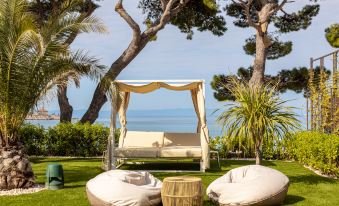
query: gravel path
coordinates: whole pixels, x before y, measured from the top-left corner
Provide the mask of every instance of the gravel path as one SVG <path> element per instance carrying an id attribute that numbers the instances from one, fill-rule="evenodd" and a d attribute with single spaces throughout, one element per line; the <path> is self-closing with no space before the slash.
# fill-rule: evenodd
<path id="1" fill-rule="evenodd" d="M 38 192 L 46 189 L 44 185 L 40 185 L 36 184 L 34 187 L 26 189 L 20 189 L 4 190 L 0 190 L 0 196 L 12 196 L 25 194 L 29 194 Z"/>

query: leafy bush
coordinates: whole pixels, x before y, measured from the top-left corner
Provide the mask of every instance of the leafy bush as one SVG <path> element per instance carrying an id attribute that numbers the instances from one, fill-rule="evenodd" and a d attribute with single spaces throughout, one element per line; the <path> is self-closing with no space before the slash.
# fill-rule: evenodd
<path id="1" fill-rule="evenodd" d="M 210 139 L 210 145 L 211 149 L 219 152 L 220 157 L 227 158 L 234 157 L 234 153 L 233 155 L 228 152 L 233 151 L 233 152 L 237 151 L 242 151 L 240 157 L 251 158 L 255 157 L 255 148 L 252 140 L 248 138 L 239 138 L 235 139 L 233 138 L 229 138 L 226 136 L 222 137 L 218 136 Z M 262 157 L 267 160 L 270 159 L 284 159 L 284 139 L 274 138 L 263 138 L 262 152 L 263 151 Z"/>
<path id="2" fill-rule="evenodd" d="M 227 145 L 226 145 L 223 137 L 217 136 L 218 137 L 210 138 L 210 147 L 211 149 L 219 152 L 219 157 L 222 158 L 226 158 L 228 154 L 229 150 L 228 151 Z"/>
<path id="3" fill-rule="evenodd" d="M 85 157 L 94 156 L 101 156 L 107 145 L 107 140 L 109 133 L 109 128 L 99 124 L 90 125 L 89 123 L 83 124 L 62 123 L 46 130 L 42 127 L 28 124 L 21 127 L 19 134 L 21 141 L 26 148 L 29 155 L 58 156 L 81 156 Z M 119 134 L 118 130 L 115 135 L 117 140 L 119 135 Z"/>
<path id="4" fill-rule="evenodd" d="M 22 126 L 19 131 L 19 134 L 20 142 L 24 144 L 28 154 L 40 155 L 44 153 L 45 153 L 46 149 L 45 143 L 47 135 L 47 133 L 43 127 L 41 126 L 37 126 L 29 124 Z"/>
<path id="5" fill-rule="evenodd" d="M 292 134 L 285 134 L 287 135 L 283 138 L 272 137 L 268 138 L 264 138 L 263 143 L 263 158 L 267 160 L 278 159 L 285 159 L 285 143 L 288 138 L 289 140 L 289 136 Z"/>
<path id="6" fill-rule="evenodd" d="M 339 135 L 334 135 L 324 134 L 317 132 L 312 132 L 307 131 L 303 132 L 300 132 L 294 135 L 286 144 L 286 151 L 289 157 L 298 161 L 321 171 L 326 174 L 334 175 L 339 176 Z"/>

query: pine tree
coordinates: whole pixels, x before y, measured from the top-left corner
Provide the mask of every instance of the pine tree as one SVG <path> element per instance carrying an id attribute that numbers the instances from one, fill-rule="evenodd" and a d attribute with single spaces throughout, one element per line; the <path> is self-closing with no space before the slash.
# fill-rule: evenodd
<path id="1" fill-rule="evenodd" d="M 282 69 L 284 70 L 279 71 L 277 75 L 264 75 L 264 82 L 267 83 L 278 84 L 277 91 L 281 93 L 285 93 L 287 91 L 293 91 L 297 93 L 303 93 L 304 97 L 310 97 L 310 91 L 309 82 L 312 75 L 316 75 L 314 78 L 319 79 L 320 73 L 320 67 L 316 67 L 313 72 L 309 72 L 309 69 L 305 67 L 301 67 L 299 68 L 295 68 L 288 70 Z M 253 67 L 244 68 L 242 67 L 237 70 L 237 75 L 226 75 L 222 74 L 218 75 L 214 75 L 211 86 L 214 91 L 215 89 L 214 96 L 218 101 L 233 100 L 234 98 L 232 95 L 231 91 L 229 91 L 227 86 L 231 79 L 235 77 L 242 81 L 248 82 L 252 75 L 253 71 Z M 324 72 L 327 76 L 326 77 L 328 80 L 331 71 L 325 68 L 324 67 Z M 319 81 L 316 81 L 314 87 L 318 88 Z"/>
<path id="2" fill-rule="evenodd" d="M 283 42 L 279 40 L 279 35 L 304 29 L 307 29 L 311 24 L 312 19 L 318 14 L 320 8 L 318 4 L 306 4 L 301 10 L 290 12 L 285 11 L 285 8 L 288 3 L 292 3 L 295 1 L 281 0 L 233 0 L 225 6 L 225 10 L 228 15 L 235 18 L 233 22 L 235 26 L 243 28 L 252 27 L 255 31 L 255 35 L 246 40 L 246 43 L 244 49 L 247 54 L 255 56 L 253 67 L 253 73 L 249 83 L 252 85 L 260 85 L 264 82 L 265 64 L 267 59 L 277 59 L 290 53 L 292 49 L 292 42 Z"/>

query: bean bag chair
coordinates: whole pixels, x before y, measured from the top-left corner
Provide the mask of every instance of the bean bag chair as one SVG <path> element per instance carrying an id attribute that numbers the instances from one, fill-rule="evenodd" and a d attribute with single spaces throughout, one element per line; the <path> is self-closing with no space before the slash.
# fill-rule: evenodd
<path id="1" fill-rule="evenodd" d="M 257 206 L 278 205 L 282 204 L 288 191 L 289 181 L 288 177 L 276 170 L 266 167 L 258 165 L 251 165 L 237 168 L 231 170 L 223 176 L 217 179 L 209 185 L 206 192 L 211 200 L 218 203 L 223 206 L 236 205 Z"/>
<path id="2" fill-rule="evenodd" d="M 158 205 L 161 201 L 161 192 L 162 182 L 147 172 L 141 172 L 118 170 L 112 170 L 100 174 L 87 182 L 86 187 L 87 194 L 89 201 L 92 206 L 149 206 Z"/>

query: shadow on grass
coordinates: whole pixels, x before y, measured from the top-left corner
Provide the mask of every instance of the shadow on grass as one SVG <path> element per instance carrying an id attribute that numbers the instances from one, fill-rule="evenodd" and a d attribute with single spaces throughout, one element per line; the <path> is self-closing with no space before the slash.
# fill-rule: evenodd
<path id="1" fill-rule="evenodd" d="M 249 165 L 253 165 L 255 164 L 255 160 L 235 160 L 231 159 L 233 160 L 223 160 L 219 163 L 221 163 L 221 167 L 230 167 L 234 168 L 234 166 L 239 167 Z M 276 166 L 276 164 L 274 162 L 270 161 L 262 161 L 262 165 L 267 166 Z"/>
<path id="2" fill-rule="evenodd" d="M 291 183 L 299 183 L 312 184 L 327 183 L 332 184 L 336 184 L 337 182 L 336 180 L 327 178 L 326 177 L 322 177 L 315 174 L 313 175 L 309 174 L 311 175 L 303 175 L 293 176 L 289 176 Z"/>
<path id="3" fill-rule="evenodd" d="M 200 167 L 199 163 L 188 163 L 190 162 L 184 163 L 178 163 L 154 162 L 145 162 L 141 164 L 134 164 L 130 162 L 129 163 L 124 165 L 119 169 L 138 170 L 194 170 L 199 171 Z"/>
<path id="4" fill-rule="evenodd" d="M 68 169 L 64 170 L 65 182 L 73 184 L 74 183 L 84 183 L 86 182 L 97 175 L 103 172 L 104 171 L 100 168 L 95 168 L 87 166 L 80 166 L 82 167 L 71 168 L 73 169 Z"/>
<path id="5" fill-rule="evenodd" d="M 89 161 L 93 162 L 94 161 L 99 162 L 102 160 L 99 158 L 91 158 L 73 157 L 68 158 L 48 157 L 30 157 L 29 160 L 33 163 L 37 164 L 42 163 L 62 162 L 89 162 Z"/>
<path id="6" fill-rule="evenodd" d="M 305 198 L 300 196 L 292 195 L 287 195 L 287 196 L 284 202 L 284 205 L 291 205 L 299 202 L 305 200 Z"/>
<path id="7" fill-rule="evenodd" d="M 127 163 L 120 167 L 120 169 L 131 170 L 172 170 L 195 171 L 199 172 L 200 170 L 200 163 L 198 162 L 189 162 L 185 161 L 181 162 L 180 161 L 174 162 L 175 161 L 169 162 L 158 162 L 160 161 L 155 162 L 145 161 L 147 162 L 141 161 L 143 163 L 137 163 L 132 161 Z M 211 161 L 211 168 L 206 171 L 212 173 L 222 171 L 220 167 L 218 165 L 217 161 Z"/>

